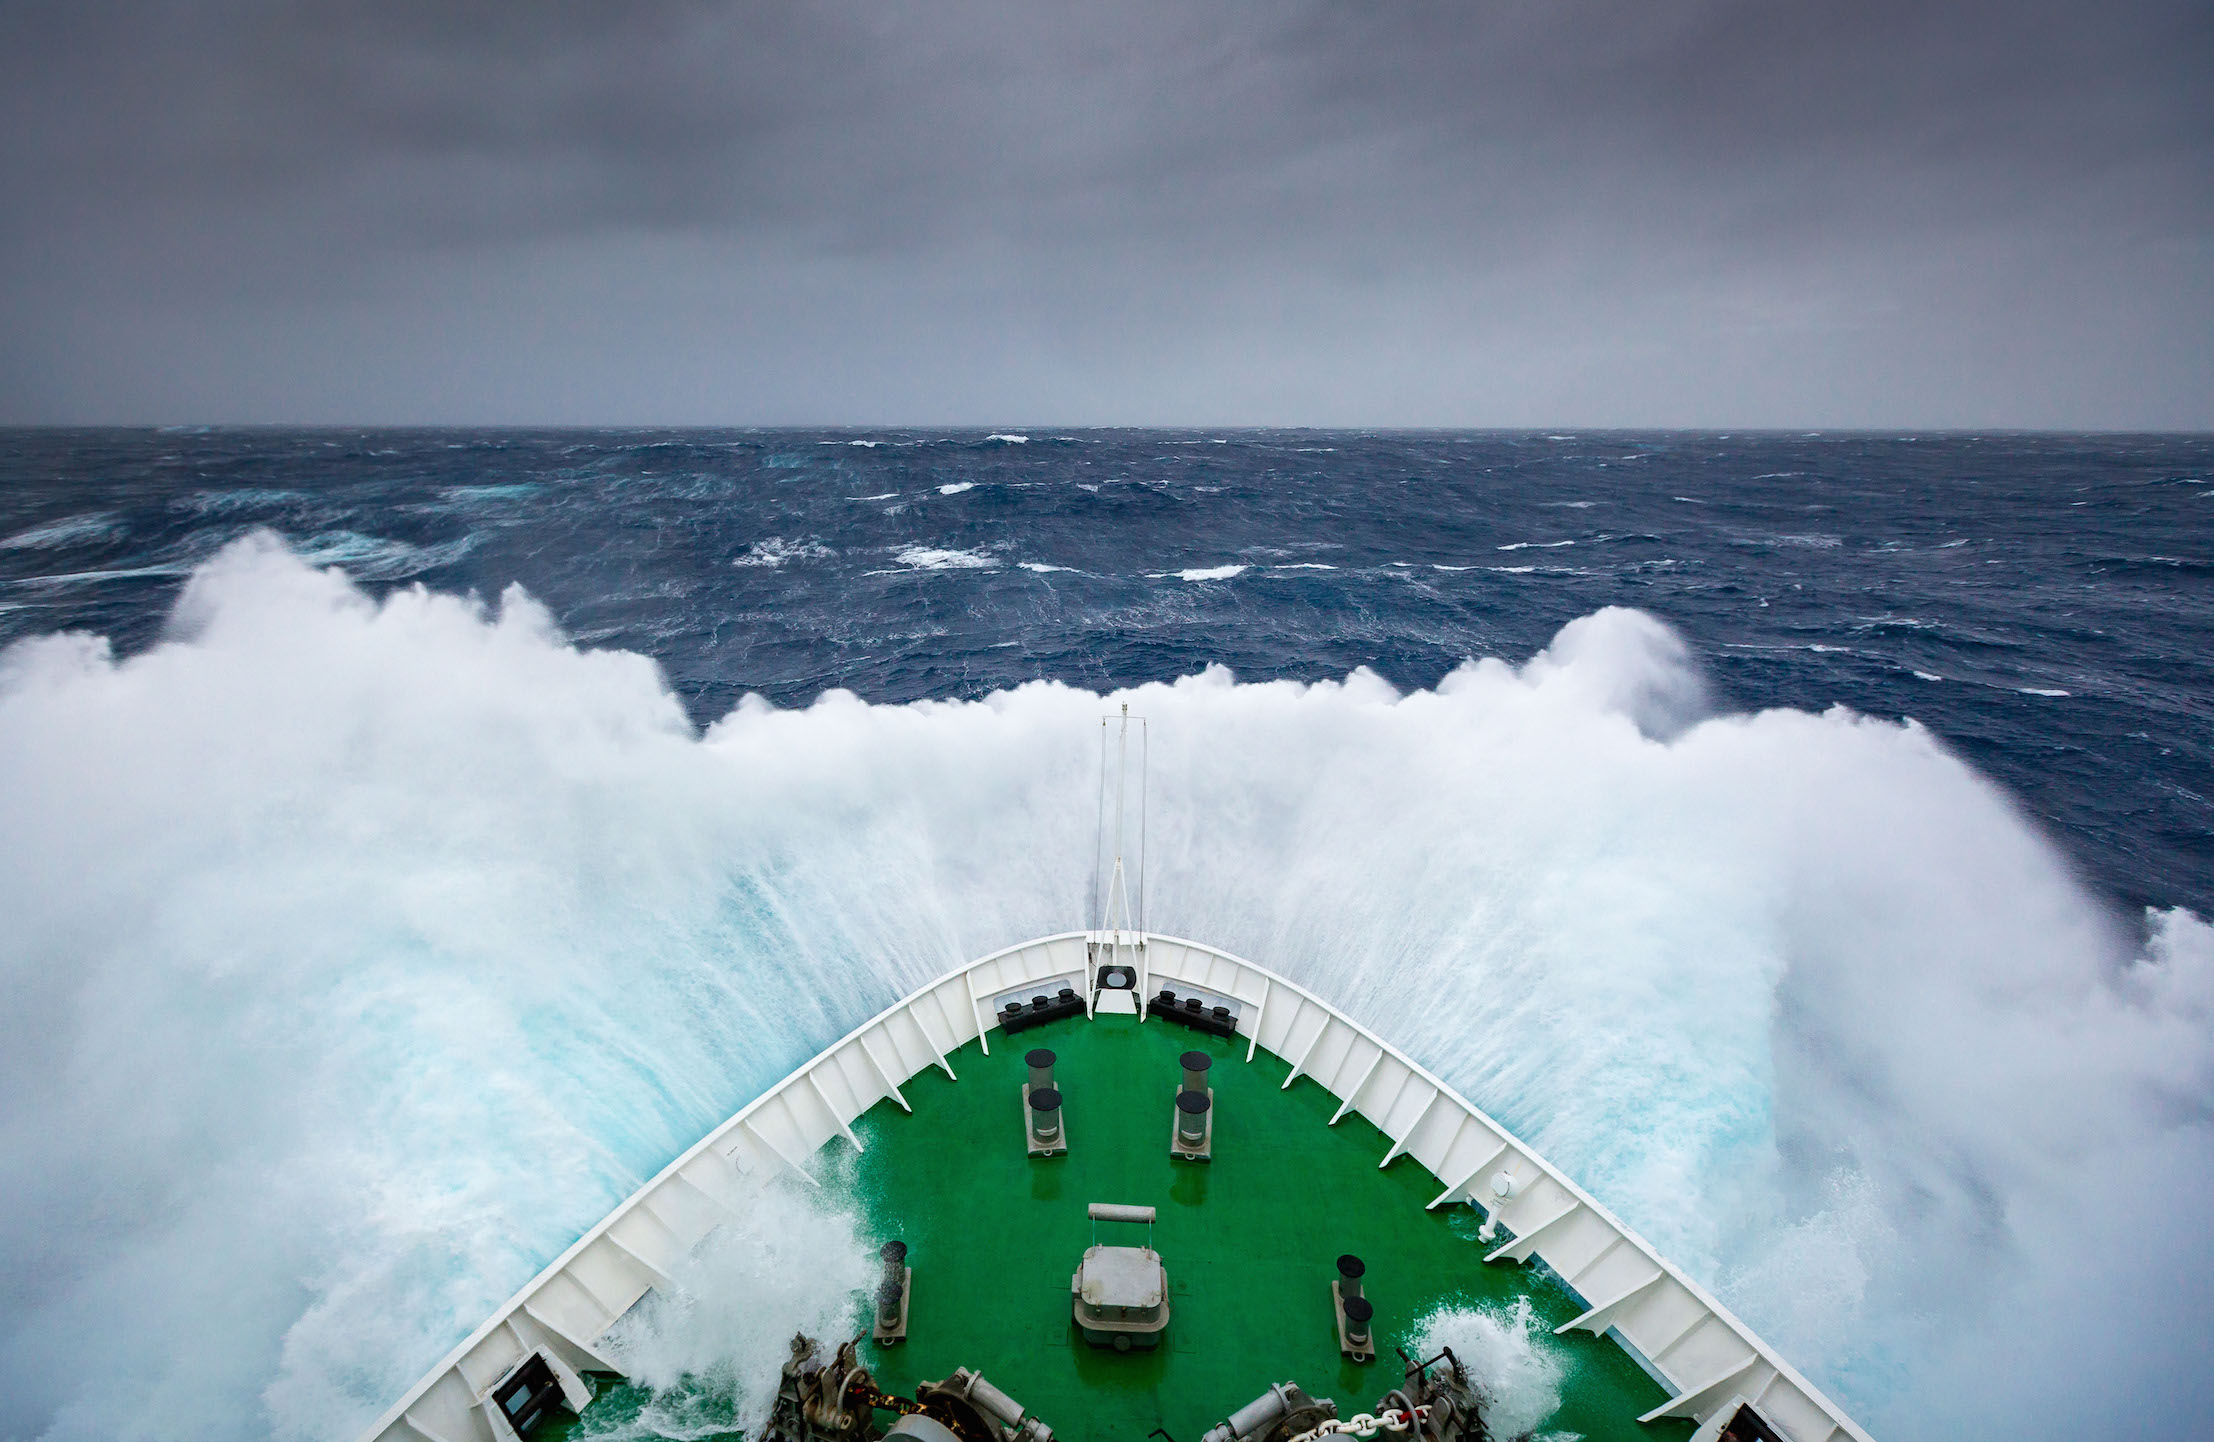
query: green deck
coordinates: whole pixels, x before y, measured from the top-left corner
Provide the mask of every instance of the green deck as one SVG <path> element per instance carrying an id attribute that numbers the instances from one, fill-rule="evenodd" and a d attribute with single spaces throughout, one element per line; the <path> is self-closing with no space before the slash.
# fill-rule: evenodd
<path id="1" fill-rule="evenodd" d="M 883 1101 L 855 1125 L 867 1149 L 853 1167 L 854 1184 L 881 1237 L 906 1240 L 914 1279 L 908 1344 L 863 1352 L 885 1389 L 901 1393 L 963 1365 L 978 1369 L 1072 1442 L 1141 1442 L 1157 1427 L 1187 1442 L 1277 1380 L 1337 1399 L 1342 1416 L 1365 1410 L 1399 1378 L 1394 1348 L 1439 1304 L 1509 1304 L 1526 1293 L 1549 1329 L 1582 1308 L 1544 1268 L 1483 1263 L 1472 1208 L 1423 1209 L 1440 1184 L 1409 1157 L 1378 1169 L 1390 1141 L 1357 1114 L 1328 1126 L 1339 1100 L 1308 1080 L 1280 1090 L 1289 1066 L 1263 1051 L 1248 1065 L 1244 1046 L 1160 1022 L 1108 1017 L 1057 1022 L 995 1041 L 989 1058 L 973 1042 L 951 1057 L 958 1083 L 934 1067 L 902 1084 L 912 1117 Z M 1117 1354 L 1084 1345 L 1071 1324 L 1069 1278 L 1091 1236 L 1090 1201 L 1156 1205 L 1154 1240 L 1170 1274 L 1173 1321 L 1159 1351 Z M 1561 1409 L 1540 1429 L 1602 1439 L 1673 1442 L 1694 1430 L 1689 1422 L 1636 1423 L 1667 1394 L 1612 1342 L 1579 1333 L 1551 1341 L 1568 1366 Z M 1209 1052 L 1218 1118 L 1211 1164 L 1172 1161 L 1167 1147 L 1180 1052 Z M 1024 1153 L 1019 1093 L 1028 1049 L 1055 1049 L 1071 1153 L 1035 1161 Z M 1328 1287 L 1340 1252 L 1364 1258 L 1380 1360 L 1356 1366 L 1338 1356 Z M 1101 1241 L 1128 1241 L 1140 1229 L 1101 1224 Z M 635 1395 L 597 1402 L 619 1415 L 636 1409 Z"/>

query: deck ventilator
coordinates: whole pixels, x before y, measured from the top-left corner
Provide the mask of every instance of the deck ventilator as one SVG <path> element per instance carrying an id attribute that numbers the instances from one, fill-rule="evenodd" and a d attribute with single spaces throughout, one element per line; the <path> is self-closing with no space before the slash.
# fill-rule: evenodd
<path id="1" fill-rule="evenodd" d="M 1728 1370 L 1677 1394 L 1661 1405 L 1637 1418 L 1640 1423 L 1649 1423 L 1669 1417 L 1692 1415 L 1699 1404 L 1724 1387 L 1733 1383 L 1762 1360 L 1760 1354 L 1756 1351 Z"/>
<path id="2" fill-rule="evenodd" d="M 524 1302 L 521 1309 L 532 1321 L 556 1338 L 566 1343 L 603 1369 L 619 1373 L 623 1370 L 594 1344 L 580 1340 L 572 1330 L 557 1323 L 540 1312 L 532 1302 Z"/>
<path id="3" fill-rule="evenodd" d="M 837 1107 L 831 1100 L 817 1078 L 815 1069 L 811 1068 L 804 1074 L 808 1084 L 831 1115 L 838 1129 L 854 1147 L 857 1153 L 865 1152 L 865 1148 Z"/>
<path id="4" fill-rule="evenodd" d="M 1345 1096 L 1342 1103 L 1331 1118 L 1329 1125 L 1333 1126 L 1353 1108 L 1361 1093 L 1372 1079 L 1385 1057 L 1384 1051 L 1379 1047 L 1359 1081 Z"/>
<path id="5" fill-rule="evenodd" d="M 1452 1199 L 1488 1168 L 1495 1164 L 1511 1150 L 1511 1144 L 1502 1141 L 1496 1149 L 1443 1191 L 1426 1206 L 1426 1210 L 1432 1210 Z"/>
<path id="6" fill-rule="evenodd" d="M 907 1114 L 912 1114 L 912 1108 L 905 1099 L 898 1085 L 869 1044 L 868 1034 L 864 1032 L 857 1039 L 861 1051 L 886 1087 L 888 1096 Z"/>
<path id="7" fill-rule="evenodd" d="M 1508 1242 L 1488 1253 L 1484 1259 L 1487 1263 L 1502 1260 L 1518 1262 L 1526 1261 L 1535 1250 L 1539 1241 L 1545 1234 L 1583 1209 L 1581 1201 L 1571 1200 L 1567 1207 L 1541 1222 L 1520 1233 Z"/>

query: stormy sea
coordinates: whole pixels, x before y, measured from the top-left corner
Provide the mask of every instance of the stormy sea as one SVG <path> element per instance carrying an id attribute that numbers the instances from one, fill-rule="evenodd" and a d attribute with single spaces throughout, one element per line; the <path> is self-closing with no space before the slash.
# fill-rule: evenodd
<path id="1" fill-rule="evenodd" d="M 1150 924 L 1249 956 L 1334 998 L 1542 1149 L 1886 1439 L 2137 1435 L 2135 1421 L 2209 1416 L 2214 1121 L 2214 437 L 1053 430 L 999 431 L 0 431 L 0 1265 L 10 1438 L 349 1438 L 613 1203 L 798 1062 L 910 988 L 981 952 L 1086 922 L 1101 715 L 1126 703 L 1150 722 Z"/>

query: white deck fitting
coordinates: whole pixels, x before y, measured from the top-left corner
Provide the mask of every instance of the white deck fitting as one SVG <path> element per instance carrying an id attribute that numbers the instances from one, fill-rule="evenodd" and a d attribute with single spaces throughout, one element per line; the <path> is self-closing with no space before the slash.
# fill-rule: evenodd
<path id="1" fill-rule="evenodd" d="M 1676 1416 L 1705 1421 L 1744 1398 L 1796 1442 L 1872 1442 L 1867 1433 L 1715 1300 L 1593 1199 L 1467 1100 L 1382 1039 L 1293 982 L 1214 947 L 1150 935 L 1139 963 L 1148 991 L 1181 982 L 1237 999 L 1247 1043 L 1294 1063 L 1287 1087 L 1303 1077 L 1322 1086 L 1391 1139 L 1381 1166 L 1407 1156 L 1431 1172 L 1444 1188 L 1430 1206 L 1490 1195 L 1491 1178 L 1505 1172 L 1517 1185 L 1497 1216 L 1503 1230 L 1486 1261 L 1542 1260 L 1585 1300 L 1588 1311 L 1564 1326 L 1610 1335 L 1670 1389 L 1670 1398 L 1640 1420 Z M 881 1099 L 906 1108 L 898 1083 L 935 1064 L 953 1077 L 950 1054 L 997 1023 L 979 1003 L 1010 989 L 1088 973 L 1088 945 L 1106 933 L 1072 932 L 1010 946 L 943 975 L 854 1030 L 714 1129 L 577 1241 L 423 1378 L 363 1435 L 362 1442 L 501 1442 L 482 1403 L 490 1388 L 531 1350 L 542 1347 L 573 1370 L 610 1370 L 601 1339 L 609 1326 L 668 1276 L 686 1253 L 744 1202 L 747 1176 L 789 1169 L 819 1186 L 804 1162 L 835 1139 L 859 1146 L 851 1124 Z"/>

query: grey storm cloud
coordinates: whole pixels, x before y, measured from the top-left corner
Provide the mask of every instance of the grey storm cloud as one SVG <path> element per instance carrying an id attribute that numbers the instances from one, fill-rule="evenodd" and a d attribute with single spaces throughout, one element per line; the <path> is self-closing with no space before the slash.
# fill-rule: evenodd
<path id="1" fill-rule="evenodd" d="M 740 5 L 630 4 L 17 5 L 0 12 L 0 420 L 943 421 L 2205 426 L 2214 418 L 2214 11 L 2201 4 L 1559 3 L 1030 6 L 982 1 Z"/>

